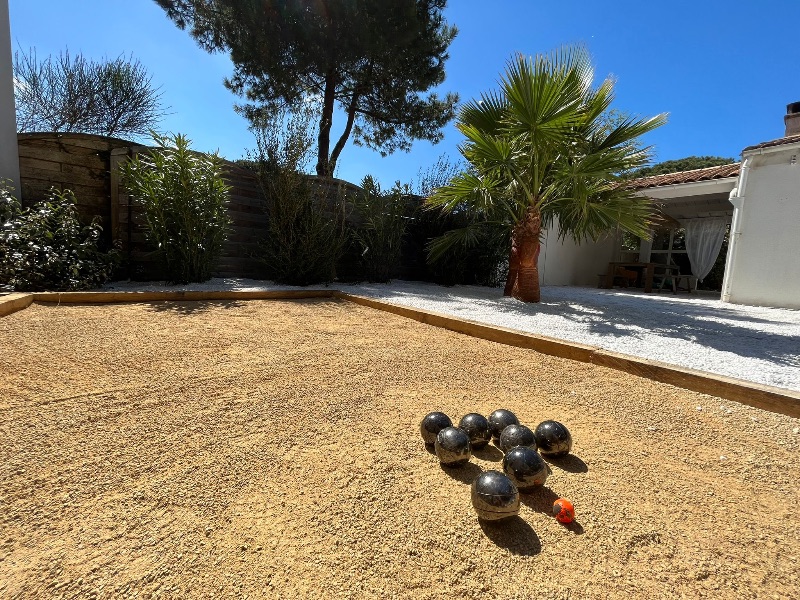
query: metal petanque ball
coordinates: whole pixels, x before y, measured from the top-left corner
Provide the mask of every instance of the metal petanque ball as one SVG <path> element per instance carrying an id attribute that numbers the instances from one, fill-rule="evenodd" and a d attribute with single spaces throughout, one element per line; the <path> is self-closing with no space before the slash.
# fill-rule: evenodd
<path id="1" fill-rule="evenodd" d="M 499 439 L 499 445 L 502 452 L 506 453 L 513 448 L 521 446 L 536 448 L 536 440 L 533 431 L 523 425 L 510 425 L 503 429 Z"/>
<path id="2" fill-rule="evenodd" d="M 480 449 L 487 445 L 491 438 L 491 432 L 489 422 L 484 416 L 476 413 L 469 413 L 461 418 L 458 427 L 464 431 L 469 437 L 471 447 L 474 449 Z"/>
<path id="3" fill-rule="evenodd" d="M 424 417 L 420 425 L 420 431 L 425 444 L 430 446 L 434 445 L 438 434 L 444 428 L 452 426 L 452 422 L 448 416 L 441 412 L 431 412 Z"/>
<path id="4" fill-rule="evenodd" d="M 520 505 L 519 492 L 514 483 L 505 475 L 497 471 L 491 470 L 480 474 L 473 482 L 471 488 L 471 500 L 479 519 L 487 521 L 494 521 L 516 516 L 519 512 Z"/>
<path id="5" fill-rule="evenodd" d="M 445 428 L 440 431 L 436 438 L 435 445 L 435 452 L 441 464 L 445 466 L 459 466 L 468 462 L 471 456 L 470 444 L 468 435 L 460 429 L 451 426 Z"/>
<path id="6" fill-rule="evenodd" d="M 549 467 L 536 450 L 529 447 L 520 446 L 512 449 L 506 454 L 503 460 L 503 471 L 521 492 L 531 491 L 535 488 L 544 484 L 551 472 Z"/>
<path id="7" fill-rule="evenodd" d="M 504 409 L 497 409 L 489 415 L 488 420 L 493 438 L 499 439 L 501 433 L 504 428 L 510 425 L 518 425 L 519 421 L 515 415 L 511 411 Z"/>
<path id="8" fill-rule="evenodd" d="M 572 438 L 570 433 L 564 425 L 556 421 L 549 420 L 541 423 L 536 427 L 534 433 L 539 451 L 542 455 L 556 458 L 566 456 L 571 451 L 572 445 Z"/>

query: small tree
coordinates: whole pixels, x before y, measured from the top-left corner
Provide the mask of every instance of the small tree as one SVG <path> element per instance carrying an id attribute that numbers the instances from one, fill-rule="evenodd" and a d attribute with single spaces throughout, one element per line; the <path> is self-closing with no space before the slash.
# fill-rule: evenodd
<path id="1" fill-rule="evenodd" d="M 352 200 L 356 224 L 353 229 L 352 234 L 355 241 L 360 247 L 361 264 L 368 282 L 388 282 L 395 273 L 400 264 L 402 244 L 408 222 L 409 214 L 407 199 L 410 190 L 402 188 L 399 182 L 388 192 L 382 191 L 379 184 L 369 175 L 363 179 L 361 186 L 364 191 Z"/>
<path id="2" fill-rule="evenodd" d="M 442 17 L 447 0 L 327 0 L 323 2 L 240 0 L 155 0 L 180 28 L 187 28 L 204 50 L 229 52 L 236 69 L 225 85 L 254 104 L 240 109 L 249 118 L 264 104 L 271 111 L 280 106 L 294 107 L 311 98 L 319 106 L 316 174 L 331 177 L 341 152 L 351 135 L 357 143 L 387 154 L 397 150 L 409 150 L 413 140 L 422 139 L 437 142 L 442 138 L 441 129 L 453 118 L 458 97 L 452 93 L 442 98 L 427 91 L 444 82 L 447 50 L 457 32 Z M 343 110 L 347 118 L 336 143 L 331 147 L 331 133 L 336 105 Z"/>
<path id="3" fill-rule="evenodd" d="M 294 111 L 280 111 L 270 114 L 263 110 L 251 129 L 255 133 L 258 150 L 250 162 L 255 167 L 265 199 L 265 211 L 268 216 L 267 232 L 260 245 L 261 252 L 259 259 L 265 265 L 266 276 L 278 282 L 293 285 L 306 285 L 331 282 L 336 274 L 336 265 L 343 253 L 347 237 L 347 231 L 344 221 L 344 202 L 342 197 L 330 198 L 313 185 L 304 171 L 312 157 L 313 141 L 311 126 L 315 114 L 312 105 L 304 104 Z"/>
<path id="4" fill-rule="evenodd" d="M 568 236 L 578 242 L 597 238 L 617 226 L 639 236 L 647 235 L 652 207 L 624 184 L 628 173 L 646 163 L 649 149 L 640 147 L 639 138 L 667 121 L 665 114 L 646 119 L 608 115 L 613 98 L 614 80 L 608 79 L 593 89 L 594 72 L 588 53 L 580 46 L 534 57 L 518 56 L 510 61 L 498 92 L 488 93 L 462 107 L 457 128 L 467 137 L 460 149 L 471 168 L 454 178 L 431 197 L 428 204 L 450 211 L 466 209 L 510 233 L 509 270 L 504 293 L 526 302 L 540 301 L 538 265 L 541 231 L 558 221 L 561 236 Z M 475 244 L 477 223 L 436 239 L 431 246 L 432 256 L 440 255 L 456 243 Z"/>
<path id="5" fill-rule="evenodd" d="M 212 155 L 194 152 L 189 148 L 190 140 L 181 134 L 162 136 L 153 132 L 152 137 L 157 146 L 149 153 L 141 153 L 121 167 L 124 183 L 132 197 L 143 205 L 147 224 L 147 236 L 160 250 L 170 282 L 177 283 L 200 282 L 209 279 L 221 252 L 230 222 L 226 209 L 229 187 L 223 180 L 223 161 L 216 153 Z"/>
<path id="6" fill-rule="evenodd" d="M 67 50 L 55 58 L 50 56 L 40 62 L 34 49 L 27 54 L 16 52 L 14 61 L 15 95 L 18 128 L 20 132 L 42 131 L 90 133 L 111 136 L 144 135 L 154 128 L 164 115 L 161 105 L 161 94 L 152 85 L 152 79 L 140 62 L 123 56 L 99 62 L 88 60 L 80 53 L 72 57 Z"/>

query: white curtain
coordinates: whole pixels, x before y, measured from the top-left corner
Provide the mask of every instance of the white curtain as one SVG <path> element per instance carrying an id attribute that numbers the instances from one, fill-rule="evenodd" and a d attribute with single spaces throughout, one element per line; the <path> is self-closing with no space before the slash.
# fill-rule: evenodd
<path id="1" fill-rule="evenodd" d="M 702 281 L 712 268 L 719 254 L 723 241 L 728 221 L 727 217 L 710 217 L 704 218 L 689 219 L 681 222 L 685 229 L 685 236 L 687 253 L 691 264 L 692 274 Z"/>

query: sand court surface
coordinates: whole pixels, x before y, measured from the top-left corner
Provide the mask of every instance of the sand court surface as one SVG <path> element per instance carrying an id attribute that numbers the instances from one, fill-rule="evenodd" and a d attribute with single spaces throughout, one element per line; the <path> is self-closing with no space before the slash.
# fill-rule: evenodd
<path id="1" fill-rule="evenodd" d="M 476 339 L 336 299 L 291 301 L 167 302 L 101 305 L 33 305 L 0 321 L 0 598 L 248 597 L 253 598 L 628 598 L 632 597 L 793 598 L 800 587 L 800 420 L 639 378 L 618 371 Z M 573 456 L 551 463 L 553 473 L 539 493 L 523 495 L 520 516 L 499 524 L 480 524 L 471 508 L 469 484 L 481 470 L 500 469 L 502 454 L 493 445 L 477 453 L 467 467 L 445 470 L 424 447 L 417 428 L 424 413 L 441 409 L 455 421 L 468 412 L 488 413 L 506 407 L 531 427 L 548 418 L 565 422 L 574 436 Z M 567 529 L 547 513 L 558 495 L 574 502 L 578 522 Z"/>

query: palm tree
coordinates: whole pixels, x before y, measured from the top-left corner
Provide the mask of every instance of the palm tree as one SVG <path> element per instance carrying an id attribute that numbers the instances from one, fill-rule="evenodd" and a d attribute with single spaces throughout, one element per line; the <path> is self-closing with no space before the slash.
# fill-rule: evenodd
<path id="1" fill-rule="evenodd" d="M 626 173 L 647 163 L 651 149 L 642 147 L 637 138 L 666 122 L 666 114 L 642 120 L 610 111 L 614 82 L 607 78 L 597 89 L 592 88 L 594 73 L 588 53 L 581 47 L 562 49 L 551 54 L 532 57 L 517 56 L 509 62 L 498 92 L 489 92 L 461 108 L 457 126 L 467 139 L 459 149 L 471 167 L 452 178 L 448 185 L 437 189 L 428 201 L 428 206 L 448 211 L 467 211 L 473 215 L 473 224 L 435 239 L 429 247 L 431 260 L 436 260 L 457 243 L 474 244 L 483 229 L 510 231 L 509 271 L 505 293 L 526 302 L 540 301 L 538 266 L 541 230 L 558 224 L 560 238 L 571 237 L 578 242 L 597 238 L 618 226 L 638 236 L 647 237 L 652 212 L 650 204 L 625 186 Z"/>

